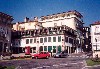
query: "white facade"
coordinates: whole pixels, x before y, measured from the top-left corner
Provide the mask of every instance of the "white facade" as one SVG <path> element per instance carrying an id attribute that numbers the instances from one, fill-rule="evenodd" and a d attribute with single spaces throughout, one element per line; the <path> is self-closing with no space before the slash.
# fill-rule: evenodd
<path id="1" fill-rule="evenodd" d="M 45 27 L 52 27 L 63 26 L 64 25 L 69 27 L 72 28 L 72 29 L 77 31 L 77 40 L 79 41 L 79 45 L 82 46 L 83 40 L 84 39 L 82 31 L 83 27 L 83 23 L 82 16 L 81 14 L 75 11 L 68 11 L 70 12 L 56 14 L 52 15 L 45 16 L 41 17 L 42 22 L 42 26 Z M 77 48 L 77 52 L 82 52 L 81 46 L 80 48 Z M 70 46 L 71 46 L 71 45 L 70 44 Z"/>
<path id="2" fill-rule="evenodd" d="M 75 39 L 77 39 L 79 42 L 80 48 L 75 49 L 78 50 L 77 53 L 82 51 L 80 51 L 82 45 L 80 44 L 83 42 L 81 42 L 83 38 L 82 39 L 83 34 L 82 36 L 82 30 L 80 30 L 80 28 L 82 29 L 83 25 L 82 16 L 79 12 L 75 11 L 69 11 L 69 12 L 57 14 L 49 15 L 40 17 L 40 18 L 39 20 L 35 19 L 37 21 L 32 21 L 32 22 L 28 20 L 25 20 L 25 22 L 14 24 L 13 27 L 14 30 L 19 31 L 19 30 L 24 28 L 24 32 L 25 30 L 40 29 L 41 26 L 41 30 L 43 28 L 48 28 L 48 27 L 52 28 L 56 27 L 61 26 L 60 28 L 61 30 L 61 27 L 66 26 L 70 28 L 69 32 L 70 31 L 71 31 L 72 28 L 74 31 L 77 31 L 77 36 L 76 34 L 75 38 L 73 38 L 71 34 L 71 38 Z M 35 37 L 30 37 L 21 38 L 20 40 L 18 39 L 20 42 L 19 46 L 17 42 L 17 45 L 14 45 L 14 47 L 24 47 L 28 46 L 32 47 L 36 47 L 36 51 L 40 50 L 39 49 L 39 47 L 43 46 L 44 49 L 44 46 L 47 46 L 47 48 L 50 46 L 61 46 L 61 50 L 68 49 L 69 53 L 71 53 L 71 47 L 73 47 L 73 44 L 69 43 L 70 42 L 65 42 L 65 35 L 63 35 L 65 34 L 61 35 L 61 38 L 64 40 L 60 42 L 53 42 L 52 41 L 50 42 L 40 43 L 40 41 L 39 42 L 26 44 L 26 39 L 33 39 L 34 42 L 34 38 L 36 38 L 36 41 L 40 40 L 41 37 L 42 38 L 48 37 L 47 38 L 50 36 L 45 35 L 45 37 L 43 36 L 39 37 L 41 36 Z M 51 32 L 54 33 L 56 33 L 51 36 L 49 37 L 53 38 L 55 35 L 55 37 L 58 38 L 59 35 L 57 35 L 56 32 Z M 56 41 L 58 40 L 56 39 Z M 70 48 L 70 52 L 69 50 Z"/>
<path id="3" fill-rule="evenodd" d="M 47 51 L 48 51 L 48 46 L 52 46 L 52 49 L 53 49 L 53 46 L 56 46 L 57 47 L 57 46 L 61 46 L 62 47 L 61 50 L 64 50 L 64 47 L 65 46 L 64 43 L 62 40 L 64 38 L 64 35 L 56 35 L 56 36 L 45 36 L 45 37 L 43 36 L 43 37 L 29 37 L 29 38 L 22 38 L 21 40 L 20 39 L 17 39 L 14 41 L 14 44 L 13 43 L 14 47 L 22 47 L 22 48 L 25 48 L 25 47 L 30 46 L 31 49 L 32 47 L 36 47 L 36 53 L 38 53 L 39 49 L 40 46 L 42 46 L 43 47 L 43 51 L 44 51 L 44 46 L 47 46 Z M 57 40 L 55 42 L 53 41 L 53 37 L 57 38 L 55 40 Z M 60 41 L 58 42 L 58 37 L 60 37 L 61 38 Z M 44 38 L 46 38 L 46 42 L 44 41 Z M 28 43 L 25 42 L 28 40 Z M 49 37 L 50 37 L 50 41 L 49 41 Z M 42 38 L 43 40 L 40 40 Z M 32 40 L 31 42 L 30 40 Z M 41 41 L 43 41 L 41 42 Z M 39 42 L 39 43 L 38 42 Z M 62 47 L 63 46 L 63 47 Z M 57 51 L 56 52 L 57 52 Z"/>
<path id="4" fill-rule="evenodd" d="M 96 46 L 97 46 L 97 50 L 100 50 L 100 25 L 92 25 L 91 28 L 91 37 L 92 49 L 95 50 L 96 50 Z"/>
<path id="5" fill-rule="evenodd" d="M 96 57 L 97 53 L 99 58 L 100 56 L 100 24 L 94 24 L 92 25 L 91 26 L 91 43 L 92 45 L 93 57 Z"/>
<path id="6" fill-rule="evenodd" d="M 77 19 L 82 20 L 75 15 L 73 14 L 69 16 L 65 15 L 65 17 L 59 16 L 58 18 L 54 18 L 48 19 L 43 20 L 42 26 L 45 27 L 52 27 L 65 25 L 75 30 L 77 30 L 76 27 L 76 26 L 78 22 L 74 20 L 76 19 L 74 18 L 79 18 Z M 51 14 L 51 16 L 52 16 L 52 15 Z"/>

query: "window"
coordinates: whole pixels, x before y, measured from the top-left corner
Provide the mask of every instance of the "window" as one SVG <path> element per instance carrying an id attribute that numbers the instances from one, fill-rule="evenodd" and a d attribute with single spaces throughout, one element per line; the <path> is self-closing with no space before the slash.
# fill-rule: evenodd
<path id="1" fill-rule="evenodd" d="M 51 42 L 51 37 L 48 37 L 48 42 Z"/>
<path id="2" fill-rule="evenodd" d="M 43 43 L 43 38 L 40 38 L 40 43 Z"/>
<path id="3" fill-rule="evenodd" d="M 58 36 L 58 42 L 61 42 L 61 36 Z"/>
<path id="4" fill-rule="evenodd" d="M 47 42 L 47 37 L 45 37 L 44 40 L 44 42 Z"/>
<path id="5" fill-rule="evenodd" d="M 44 46 L 44 51 L 47 51 L 47 46 Z"/>
<path id="6" fill-rule="evenodd" d="M 69 43 L 71 43 L 72 39 L 70 37 L 69 39 Z"/>
<path id="7" fill-rule="evenodd" d="M 26 39 L 26 44 L 29 44 L 29 39 Z"/>
<path id="8" fill-rule="evenodd" d="M 51 52 L 52 48 L 52 46 L 48 46 L 48 52 Z"/>
<path id="9" fill-rule="evenodd" d="M 53 42 L 56 42 L 56 37 L 53 37 Z"/>
<path id="10" fill-rule="evenodd" d="M 67 14 L 67 17 L 71 16 L 69 15 L 71 14 Z"/>
<path id="11" fill-rule="evenodd" d="M 36 47 L 33 47 L 33 53 L 36 53 Z"/>
<path id="12" fill-rule="evenodd" d="M 65 40 L 65 42 L 68 42 L 68 37 L 66 37 Z"/>
<path id="13" fill-rule="evenodd" d="M 58 52 L 61 52 L 61 46 L 58 46 Z"/>
<path id="14" fill-rule="evenodd" d="M 34 43 L 36 43 L 36 38 L 34 38 Z"/>
<path id="15" fill-rule="evenodd" d="M 43 46 L 40 46 L 40 51 L 43 51 Z"/>
<path id="16" fill-rule="evenodd" d="M 33 41 L 33 39 L 30 39 L 30 43 L 34 42 Z"/>
<path id="17" fill-rule="evenodd" d="M 53 46 L 53 53 L 56 53 L 56 46 Z"/>

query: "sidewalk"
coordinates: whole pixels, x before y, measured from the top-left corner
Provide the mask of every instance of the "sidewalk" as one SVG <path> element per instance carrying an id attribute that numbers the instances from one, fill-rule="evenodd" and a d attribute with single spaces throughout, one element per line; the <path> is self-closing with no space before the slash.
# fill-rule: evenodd
<path id="1" fill-rule="evenodd" d="M 16 57 L 20 57 L 31 56 L 29 55 L 25 55 L 25 53 L 21 53 L 19 54 L 12 54 L 12 56 Z"/>
<path id="2" fill-rule="evenodd" d="M 68 58 L 69 57 L 78 57 L 85 58 L 89 58 L 89 56 L 88 56 L 83 53 L 76 53 L 78 54 L 72 53 L 74 54 L 69 54 Z"/>

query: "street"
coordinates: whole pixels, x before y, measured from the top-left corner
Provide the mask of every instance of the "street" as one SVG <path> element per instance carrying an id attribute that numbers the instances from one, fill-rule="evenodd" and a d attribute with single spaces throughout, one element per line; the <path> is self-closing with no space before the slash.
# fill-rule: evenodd
<path id="1" fill-rule="evenodd" d="M 83 66 L 85 66 L 84 62 L 83 62 L 85 58 L 83 57 L 74 57 L 60 58 L 52 58 L 54 57 L 47 59 L 32 59 L 20 60 L 16 60 L 6 61 L 0 62 L 0 65 L 5 66 L 15 66 L 16 68 L 17 69 L 87 69 Z"/>

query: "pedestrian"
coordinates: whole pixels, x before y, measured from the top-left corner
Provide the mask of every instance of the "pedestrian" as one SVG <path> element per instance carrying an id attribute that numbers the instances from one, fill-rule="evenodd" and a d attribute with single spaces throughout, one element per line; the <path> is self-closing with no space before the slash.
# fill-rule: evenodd
<path id="1" fill-rule="evenodd" d="M 51 50 L 51 58 L 52 56 L 53 50 Z"/>

